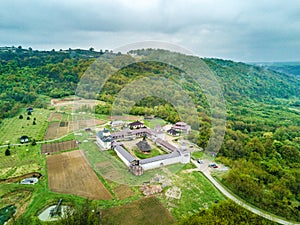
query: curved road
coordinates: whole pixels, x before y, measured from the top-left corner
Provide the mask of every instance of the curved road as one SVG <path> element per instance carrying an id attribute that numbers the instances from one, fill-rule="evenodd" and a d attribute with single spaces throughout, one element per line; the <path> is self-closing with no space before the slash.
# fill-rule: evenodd
<path id="1" fill-rule="evenodd" d="M 235 202 L 235 203 L 252 212 L 271 221 L 286 225 L 300 225 L 300 223 L 290 222 L 282 219 L 274 215 L 272 215 L 265 211 L 258 209 L 255 208 L 250 205 L 247 204 L 237 198 L 230 193 L 212 177 L 208 166 L 211 162 L 207 160 L 203 160 L 203 164 L 198 164 L 195 160 L 191 160 L 194 165 L 205 175 L 216 188 L 228 198 Z"/>

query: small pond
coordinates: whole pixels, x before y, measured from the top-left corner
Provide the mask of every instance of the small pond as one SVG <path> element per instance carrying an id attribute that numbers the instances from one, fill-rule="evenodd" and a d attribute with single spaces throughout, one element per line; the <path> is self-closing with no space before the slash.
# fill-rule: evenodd
<path id="1" fill-rule="evenodd" d="M 10 205 L 10 206 L 5 207 L 1 209 L 0 210 L 0 225 L 2 225 L 7 221 L 14 215 L 16 211 L 16 207 L 14 205 Z"/>

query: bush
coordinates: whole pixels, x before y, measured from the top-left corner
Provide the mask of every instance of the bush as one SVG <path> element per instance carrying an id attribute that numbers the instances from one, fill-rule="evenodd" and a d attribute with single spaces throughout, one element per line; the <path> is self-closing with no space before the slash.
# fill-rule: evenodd
<path id="1" fill-rule="evenodd" d="M 34 138 L 31 144 L 33 146 L 37 145 L 36 144 L 36 140 Z"/>
<path id="2" fill-rule="evenodd" d="M 5 156 L 10 156 L 11 154 L 10 150 L 7 148 L 5 152 Z"/>

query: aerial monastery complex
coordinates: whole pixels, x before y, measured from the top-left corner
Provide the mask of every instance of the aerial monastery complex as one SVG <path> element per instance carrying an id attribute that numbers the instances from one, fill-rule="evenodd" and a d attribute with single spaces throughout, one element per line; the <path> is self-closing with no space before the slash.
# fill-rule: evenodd
<path id="1" fill-rule="evenodd" d="M 164 131 L 160 125 L 159 125 L 152 129 L 145 127 L 144 123 L 137 121 L 130 123 L 126 126 L 118 120 L 118 124 L 122 124 L 123 127 L 118 131 L 112 133 L 106 129 L 100 130 L 97 134 L 96 141 L 101 150 L 106 150 L 113 149 L 119 157 L 134 175 L 142 175 L 144 171 L 172 164 L 179 163 L 186 164 L 190 162 L 190 153 L 184 146 L 180 147 L 176 147 L 166 140 L 166 134 L 173 136 L 179 136 L 181 133 L 188 134 L 192 128 L 184 122 L 178 122 L 168 130 Z M 151 147 L 147 141 L 147 138 L 165 153 L 148 158 L 142 159 L 137 158 L 134 154 L 131 153 L 125 148 L 123 143 L 138 139 L 136 145 L 139 151 L 145 154 L 149 154 L 151 151 Z M 116 123 L 111 122 L 111 127 L 114 128 Z"/>

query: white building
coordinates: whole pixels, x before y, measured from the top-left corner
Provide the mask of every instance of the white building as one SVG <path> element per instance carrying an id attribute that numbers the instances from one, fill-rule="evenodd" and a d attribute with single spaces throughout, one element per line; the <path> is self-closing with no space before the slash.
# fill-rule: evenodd
<path id="1" fill-rule="evenodd" d="M 182 133 L 189 134 L 191 130 L 191 126 L 187 124 L 184 122 L 178 122 L 171 128 L 177 131 L 184 132 Z"/>
<path id="2" fill-rule="evenodd" d="M 129 153 L 120 143 L 114 142 L 114 144 L 113 148 L 118 156 L 129 168 L 134 164 L 138 167 L 143 169 L 141 170 L 144 171 L 164 166 L 173 164 L 178 163 L 186 164 L 190 162 L 190 153 L 187 151 L 183 149 L 178 149 L 171 145 L 170 144 L 165 146 L 165 148 L 169 146 L 173 148 L 168 150 L 170 153 L 162 155 L 155 156 L 150 158 L 139 160 L 134 156 Z M 142 172 L 138 174 L 139 175 L 143 174 L 142 173 Z"/>
<path id="3" fill-rule="evenodd" d="M 111 144 L 113 140 L 110 133 L 107 129 L 105 129 L 103 130 L 98 132 L 96 136 L 96 141 L 98 145 L 103 149 L 101 150 L 106 150 L 111 149 Z"/>

